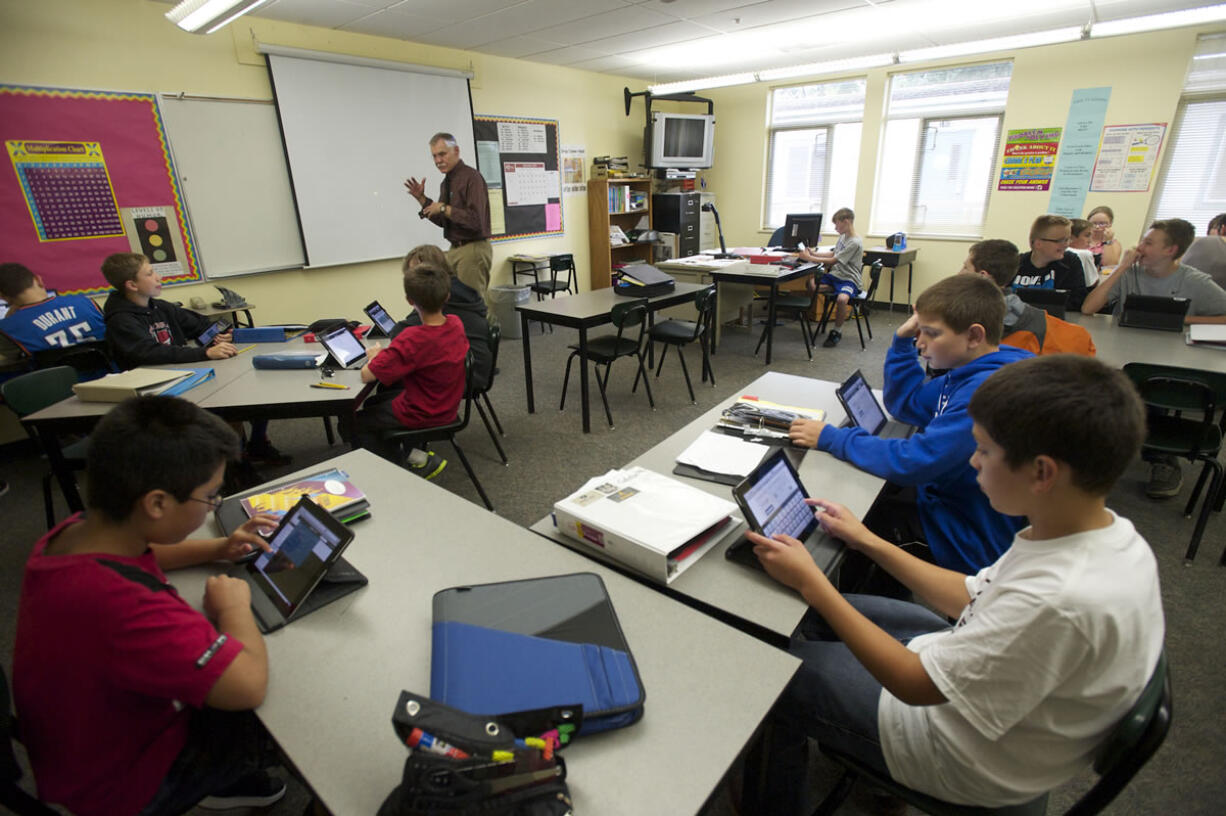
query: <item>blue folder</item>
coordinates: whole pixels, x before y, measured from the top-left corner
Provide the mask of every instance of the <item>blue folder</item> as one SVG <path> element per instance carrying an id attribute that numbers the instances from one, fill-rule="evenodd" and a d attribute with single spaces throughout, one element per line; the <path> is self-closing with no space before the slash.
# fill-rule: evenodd
<path id="1" fill-rule="evenodd" d="M 631 725 L 642 716 L 645 695 L 638 672 L 601 579 L 591 572 L 450 589 L 435 594 L 430 698 L 470 713 L 494 715 L 561 705 L 582 705 L 584 714 L 580 733 L 592 733 Z"/>

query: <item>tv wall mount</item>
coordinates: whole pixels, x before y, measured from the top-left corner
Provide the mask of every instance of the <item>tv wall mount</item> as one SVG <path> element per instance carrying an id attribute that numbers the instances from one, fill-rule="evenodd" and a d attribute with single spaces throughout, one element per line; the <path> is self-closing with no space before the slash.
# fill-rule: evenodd
<path id="1" fill-rule="evenodd" d="M 691 92 L 661 95 L 654 95 L 648 90 L 632 93 L 628 87 L 624 87 L 625 114 L 629 117 L 633 97 L 644 96 L 646 125 L 651 125 L 651 112 L 653 100 L 703 103 L 707 104 L 707 115 L 714 115 L 714 104 L 712 100 L 697 96 Z"/>

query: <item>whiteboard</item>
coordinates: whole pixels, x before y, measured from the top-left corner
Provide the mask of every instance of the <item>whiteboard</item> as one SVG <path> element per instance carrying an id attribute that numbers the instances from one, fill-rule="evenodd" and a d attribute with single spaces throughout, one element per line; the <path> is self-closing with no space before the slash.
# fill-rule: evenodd
<path id="1" fill-rule="evenodd" d="M 404 64 L 343 63 L 329 60 L 286 56 L 268 50 L 267 56 L 310 268 L 401 257 L 417 244 L 441 242 L 443 229 L 419 217 L 419 205 L 404 189 L 406 177 L 425 178 L 429 198 L 437 200 L 442 176 L 434 167 L 428 140 L 438 131 L 454 134 L 464 163 L 477 167 L 468 79 L 460 73 L 421 73 Z"/>
<path id="2" fill-rule="evenodd" d="M 159 104 L 184 196 L 201 266 L 207 279 L 303 266 L 305 258 L 275 107 L 271 100 L 249 100 L 189 97 L 161 94 Z"/>

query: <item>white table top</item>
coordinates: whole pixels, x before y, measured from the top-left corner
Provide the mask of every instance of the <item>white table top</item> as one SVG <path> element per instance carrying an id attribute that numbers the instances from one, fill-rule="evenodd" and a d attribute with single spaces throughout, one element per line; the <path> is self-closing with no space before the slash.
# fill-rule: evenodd
<path id="1" fill-rule="evenodd" d="M 345 557 L 371 579 L 369 585 L 267 636 L 271 683 L 259 717 L 326 806 L 335 814 L 371 814 L 399 781 L 406 750 L 397 740 L 389 720 L 400 691 L 429 692 L 432 595 L 451 586 L 578 572 L 597 572 L 605 583 L 641 673 L 646 694 L 644 718 L 633 726 L 578 740 L 565 750 L 576 813 L 590 814 L 695 813 L 703 805 L 799 666 L 795 658 L 516 526 L 365 451 L 355 451 L 302 471 L 302 476 L 332 466 L 342 467 L 369 496 L 373 517 L 354 526 L 357 536 Z M 169 575 L 188 601 L 199 605 L 205 578 L 217 568 L 194 568 Z"/>
<path id="2" fill-rule="evenodd" d="M 797 593 L 779 584 L 764 573 L 727 560 L 723 553 L 741 537 L 746 529 L 742 522 L 668 586 L 670 590 L 718 608 L 786 637 L 790 635 L 806 610 L 806 603 Z M 836 383 L 774 372 L 770 372 L 731 394 L 728 398 L 629 463 L 671 476 L 677 456 L 702 433 L 715 425 L 721 412 L 742 395 L 749 394 L 777 403 L 825 409 L 827 421 L 838 424 L 847 417 L 834 394 Z M 842 502 L 858 517 L 865 516 L 885 481 L 826 453 L 810 450 L 803 458 L 799 474 L 810 495 Z M 530 529 L 593 557 L 600 556 L 596 550 L 557 531 L 548 515 Z M 712 494 L 731 499 L 731 487 L 716 482 L 672 476 Z"/>
<path id="3" fill-rule="evenodd" d="M 1123 367 L 1126 363 L 1135 362 L 1186 367 L 1226 373 L 1226 351 L 1210 347 L 1187 345 L 1184 332 L 1170 332 L 1118 326 L 1114 318 L 1107 315 L 1085 315 L 1070 311 L 1065 317 L 1067 321 L 1083 326 L 1089 331 L 1096 347 L 1096 358 L 1114 367 Z"/>

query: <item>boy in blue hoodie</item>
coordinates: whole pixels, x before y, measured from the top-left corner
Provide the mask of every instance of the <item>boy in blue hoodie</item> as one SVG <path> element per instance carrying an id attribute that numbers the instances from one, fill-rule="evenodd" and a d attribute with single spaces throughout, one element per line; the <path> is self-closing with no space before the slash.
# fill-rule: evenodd
<path id="1" fill-rule="evenodd" d="M 975 446 L 967 407 L 976 388 L 1003 365 L 1033 356 L 1029 351 L 1000 345 L 1006 308 L 1001 290 L 986 278 L 958 274 L 929 287 L 917 299 L 913 315 L 898 329 L 884 365 L 884 405 L 891 415 L 918 428 L 909 439 L 881 439 L 857 427 L 840 427 L 816 420 L 796 420 L 789 431 L 793 443 L 822 450 L 895 484 L 916 489 L 916 510 L 934 563 L 970 575 L 998 560 L 1023 524 L 1022 519 L 998 513 L 977 486 L 975 471 L 968 462 Z M 934 369 L 948 369 L 947 373 L 925 382 L 925 369 L 916 352 Z"/>

